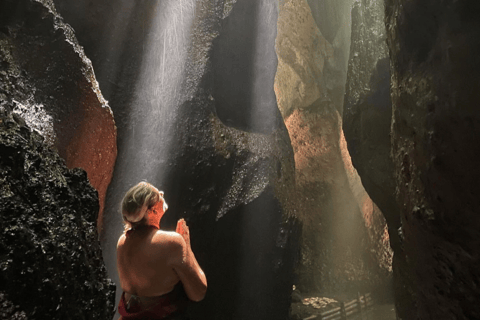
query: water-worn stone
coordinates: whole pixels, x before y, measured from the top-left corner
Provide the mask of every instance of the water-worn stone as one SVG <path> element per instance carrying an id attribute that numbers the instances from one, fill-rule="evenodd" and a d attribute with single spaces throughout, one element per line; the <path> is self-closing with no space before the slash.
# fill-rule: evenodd
<path id="1" fill-rule="evenodd" d="M 0 231 L 0 298 L 2 319 L 42 318 L 57 319 L 111 319 L 114 308 L 114 284 L 107 278 L 97 233 L 96 222 L 98 211 L 98 199 L 96 191 L 89 185 L 85 171 L 81 169 L 67 169 L 64 160 L 46 144 L 44 138 L 35 131 L 31 130 L 19 116 L 12 113 L 14 105 L 3 102 L 0 108 Z"/>
<path id="2" fill-rule="evenodd" d="M 478 110 L 480 69 L 480 22 L 478 15 L 480 5 L 479 1 L 441 1 L 422 0 L 416 1 L 386 0 L 387 41 L 391 59 L 393 120 L 392 125 L 392 151 L 396 184 L 396 199 L 400 208 L 402 252 L 405 261 L 402 267 L 396 274 L 398 281 L 395 287 L 397 311 L 401 319 L 480 319 L 480 306 L 477 301 L 480 294 L 480 215 L 479 181 L 480 177 L 478 162 L 480 155 L 480 114 Z"/>
<path id="3" fill-rule="evenodd" d="M 64 23 L 56 11 L 52 1 L 30 0 L 5 0 L 0 3 L 0 80 L 2 84 L 0 88 L 0 99 L 15 103 L 15 112 L 23 115 L 26 121 L 43 135 L 48 143 L 54 146 L 65 160 L 69 168 L 80 167 L 87 171 L 89 180 L 99 194 L 100 204 L 99 222 L 101 223 L 106 191 L 111 179 L 116 156 L 116 130 L 111 110 L 100 92 L 90 61 L 85 55 L 77 41 L 70 26 Z"/>

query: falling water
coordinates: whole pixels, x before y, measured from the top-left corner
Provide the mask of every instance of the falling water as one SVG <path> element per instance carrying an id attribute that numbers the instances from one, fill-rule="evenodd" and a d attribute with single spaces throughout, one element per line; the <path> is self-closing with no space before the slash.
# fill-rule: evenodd
<path id="1" fill-rule="evenodd" d="M 146 180 L 160 187 L 163 183 L 162 166 L 169 161 L 168 157 L 171 145 L 172 130 L 179 106 L 184 102 L 185 96 L 182 92 L 186 62 L 190 41 L 191 26 L 195 13 L 196 0 L 178 0 L 172 1 L 141 2 L 136 6 L 143 6 L 139 9 L 125 3 L 121 7 L 127 9 L 116 17 L 116 23 L 127 23 L 134 18 L 143 25 L 134 26 L 143 38 L 142 45 L 135 48 L 127 48 L 127 52 L 133 49 L 136 55 L 131 59 L 138 59 L 142 62 L 135 79 L 119 80 L 128 83 L 134 88 L 126 88 L 130 85 L 121 85 L 127 90 L 131 90 L 128 101 L 120 101 L 116 98 L 117 103 L 112 105 L 114 112 L 123 104 L 121 110 L 117 111 L 116 119 L 119 130 L 118 156 L 113 179 L 108 193 L 102 243 L 108 272 L 114 281 L 119 284 L 116 268 L 115 254 L 116 242 L 123 229 L 118 212 L 120 202 L 126 190 L 139 181 Z M 119 44 L 121 35 L 115 34 L 110 41 Z M 113 52 L 112 56 L 118 61 L 121 54 Z M 122 289 L 117 285 L 117 300 Z M 127 70 L 128 66 L 121 66 L 118 68 Z M 129 74 L 126 70 L 122 75 Z M 123 96 L 117 92 L 117 96 Z"/>
<path id="2" fill-rule="evenodd" d="M 132 134 L 127 138 L 125 150 L 129 153 L 134 150 L 133 155 L 129 155 L 130 162 L 125 170 L 120 169 L 121 173 L 131 178 L 124 177 L 129 181 L 137 179 L 147 179 L 153 181 L 162 181 L 161 173 L 158 169 L 168 154 L 172 124 L 178 107 L 182 102 L 181 90 L 189 42 L 189 32 L 195 9 L 195 0 L 190 0 L 159 2 L 151 14 L 155 21 L 143 46 L 142 53 L 143 60 L 139 78 L 135 86 L 133 102 L 131 107 L 132 113 Z"/>
<path id="3" fill-rule="evenodd" d="M 211 294 L 239 294 L 234 306 L 228 306 L 223 310 L 217 310 L 217 302 L 204 302 L 205 308 L 217 313 L 217 318 L 235 308 L 239 316 L 247 319 L 252 309 L 246 307 L 252 299 L 269 299 L 269 307 L 255 312 L 284 314 L 288 309 L 288 305 L 284 305 L 281 310 L 271 310 L 278 302 L 272 292 L 278 288 L 285 291 L 282 299 L 289 297 L 282 283 L 276 284 L 270 261 L 274 259 L 276 273 L 287 271 L 280 258 L 282 250 L 269 254 L 275 246 L 276 233 L 282 216 L 281 208 L 270 192 L 251 204 L 265 190 L 272 165 L 268 153 L 273 152 L 265 143 L 269 142 L 272 134 L 288 136 L 278 109 L 273 87 L 277 63 L 274 47 L 278 12 L 277 0 L 260 1 L 254 0 L 232 1 L 189 0 L 174 1 L 159 2 L 143 1 L 135 5 L 122 5 L 129 10 L 114 18 L 115 23 L 130 25 L 118 27 L 122 34 L 114 34 L 109 43 L 123 43 L 118 52 L 111 52 L 112 61 L 124 61 L 110 80 L 114 86 L 109 97 L 118 128 L 118 155 L 114 175 L 108 191 L 102 241 L 104 259 L 110 276 L 117 284 L 117 300 L 121 291 L 116 270 L 115 252 L 117 240 L 123 229 L 118 211 L 121 200 L 127 189 L 141 180 L 146 180 L 166 191 L 166 200 L 172 204 L 165 219 L 172 220 L 180 210 L 177 201 L 188 203 L 190 190 L 197 189 L 193 199 L 198 202 L 203 187 L 207 187 L 209 194 L 204 206 L 210 216 L 222 211 L 216 202 L 230 186 L 224 186 L 224 181 L 231 178 L 235 195 L 233 204 L 214 226 L 215 241 L 221 238 L 222 245 L 210 242 L 205 235 L 202 239 L 200 254 L 211 258 L 213 250 L 231 249 L 238 244 L 241 263 L 235 263 L 232 278 L 242 284 L 234 287 L 223 285 L 212 286 Z M 212 134 L 205 124 L 214 114 L 222 123 L 217 130 L 226 130 L 225 123 L 236 135 L 244 137 L 246 159 L 233 156 L 231 160 L 219 159 L 217 153 L 202 163 L 196 157 L 212 156 L 191 143 L 210 145 L 213 138 L 200 136 Z M 223 267 L 204 264 L 213 283 L 223 274 Z M 230 226 L 229 234 L 242 233 L 242 246 L 225 234 L 221 226 Z M 192 229 L 192 236 L 210 223 L 205 214 Z M 193 203 L 182 207 L 190 212 L 197 208 Z M 126 36 L 136 44 L 135 48 L 125 41 L 120 36 Z M 232 256 L 223 261 L 228 265 L 238 260 Z M 196 170 L 212 172 L 207 178 Z M 139 68 L 134 61 L 130 65 L 129 57 L 141 62 Z M 162 221 L 162 228 L 169 227 L 171 221 Z M 243 211 L 238 208 L 247 205 Z"/>

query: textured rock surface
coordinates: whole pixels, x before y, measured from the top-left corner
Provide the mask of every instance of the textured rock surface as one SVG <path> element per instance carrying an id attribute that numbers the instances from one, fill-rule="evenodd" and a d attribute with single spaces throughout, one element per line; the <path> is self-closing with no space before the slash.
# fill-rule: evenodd
<path id="1" fill-rule="evenodd" d="M 118 128 L 118 159 L 107 199 L 104 245 L 107 266 L 113 277 L 115 272 L 115 245 L 122 228 L 118 205 L 125 191 L 140 180 L 145 179 L 163 189 L 170 208 L 162 222 L 164 228 L 173 228 L 178 218 L 185 217 L 190 226 L 193 249 L 208 278 L 209 288 L 205 300 L 192 306 L 191 319 L 287 319 L 293 280 L 293 270 L 299 225 L 292 216 L 291 200 L 294 176 L 293 154 L 287 132 L 277 107 L 273 85 L 277 62 L 274 48 L 276 32 L 277 0 L 199 1 L 183 1 L 156 2 L 94 1 L 63 1 L 59 6 L 67 21 L 73 25 L 88 55 L 92 58 L 102 90 L 110 101 Z M 184 57 L 185 61 L 179 64 L 181 77 L 176 78 L 174 64 Z M 176 92 L 176 96 L 167 102 L 164 91 Z"/>
<path id="2" fill-rule="evenodd" d="M 2 84 L 0 88 L 0 99 L 15 103 L 15 110 L 22 115 L 29 124 L 40 132 L 65 160 L 69 168 L 80 167 L 87 171 L 89 181 L 99 194 L 100 204 L 100 223 L 107 189 L 111 179 L 116 156 L 116 130 L 110 108 L 100 92 L 90 61 L 84 54 L 76 39 L 70 26 L 66 25 L 57 13 L 51 1 L 24 0 L 20 1 L 5 0 L 0 3 L 0 80 Z"/>
<path id="3" fill-rule="evenodd" d="M 311 9 L 312 15 L 320 31 L 329 43 L 336 43 L 339 39 L 344 38 L 341 41 L 349 42 L 349 35 L 351 31 L 349 18 L 350 16 L 351 7 L 354 1 L 352 0 L 306 0 Z M 348 49 L 349 45 L 345 43 L 346 49 Z M 347 54 L 346 58 L 348 59 L 348 51 Z"/>
<path id="4" fill-rule="evenodd" d="M 44 143 L 44 138 L 24 124 L 24 120 L 8 111 L 14 105 L 3 102 L 0 108 L 0 219 L 0 301 L 2 305 L 2 319 L 23 319 L 22 315 L 32 319 L 46 318 L 57 319 L 111 319 L 114 308 L 114 284 L 107 278 L 96 228 L 96 221 L 98 210 L 98 199 L 96 191 L 89 185 L 85 171 L 78 169 L 67 169 L 63 160 Z"/>
<path id="5" fill-rule="evenodd" d="M 478 109 L 480 62 L 478 55 L 480 48 L 480 21 L 477 14 L 480 9 L 480 3 L 476 1 L 398 1 L 387 0 L 386 5 L 386 23 L 392 70 L 392 98 L 393 112 L 392 135 L 392 151 L 395 171 L 397 199 L 401 212 L 402 249 L 405 261 L 396 286 L 397 309 L 401 319 L 480 319 L 480 306 L 477 301 L 480 294 L 480 240 L 479 195 L 480 117 Z"/>
<path id="6" fill-rule="evenodd" d="M 331 45 L 318 30 L 306 1 L 284 1 L 280 9 L 276 47 L 279 63 L 275 83 L 278 104 L 284 118 L 295 154 L 297 214 L 303 222 L 302 241 L 302 258 L 298 270 L 298 286 L 301 292 L 320 292 L 326 295 L 352 294 L 358 291 L 370 290 L 383 285 L 388 277 L 391 253 L 385 248 L 376 256 L 371 254 L 371 248 L 384 247 L 386 239 L 384 235 L 385 221 L 368 198 L 350 161 L 343 137 L 339 112 L 343 103 L 343 84 L 346 68 L 344 57 L 336 52 L 343 47 L 338 43 Z"/>
<path id="7" fill-rule="evenodd" d="M 16 305 L 13 304 L 7 297 L 4 293 L 0 293 L 0 307 L 1 305 L 0 314 L 0 319 L 19 319 L 17 320 L 24 319 L 29 319 L 24 311 L 21 311 L 20 306 Z"/>
<path id="8" fill-rule="evenodd" d="M 388 225 L 390 244 L 394 252 L 399 253 L 393 257 L 393 264 L 397 266 L 397 270 L 401 269 L 402 258 L 398 232 L 400 225 L 399 210 L 395 200 L 395 190 L 394 169 L 391 154 L 390 130 L 392 113 L 390 93 L 390 68 L 386 40 L 384 20 L 384 6 L 382 2 L 376 1 L 362 1 L 355 3 L 352 9 L 352 34 L 344 103 L 343 129 L 353 164 L 361 178 L 362 183 L 369 195 L 384 215 Z"/>
<path id="9" fill-rule="evenodd" d="M 276 41 L 276 48 L 278 59 L 278 70 L 275 81 L 275 90 L 279 108 L 285 120 L 295 109 L 308 107 L 315 102 L 321 102 L 325 104 L 331 104 L 339 108 L 340 113 L 343 106 L 343 93 L 346 74 L 346 59 L 340 52 L 345 49 L 342 41 L 332 43 L 328 42 L 320 32 L 312 17 L 312 13 L 307 3 L 300 1 L 284 1 L 281 7 L 281 13 L 278 23 L 279 32 Z"/>
<path id="10" fill-rule="evenodd" d="M 306 0 L 311 10 L 312 15 L 321 34 L 333 47 L 333 55 L 335 63 L 333 68 L 326 68 L 325 78 L 327 79 L 327 86 L 331 92 L 329 92 L 330 99 L 334 99 L 335 106 L 341 115 L 343 114 L 343 102 L 347 72 L 347 66 L 349 58 L 351 38 L 351 11 L 354 0 Z"/>
<path id="11" fill-rule="evenodd" d="M 393 247 L 398 243 L 399 213 L 395 200 L 395 184 L 393 170 L 393 163 L 390 156 L 391 147 L 390 138 L 391 113 L 390 82 L 390 69 L 387 48 L 385 40 L 384 9 L 383 3 L 376 1 L 356 2 L 352 11 L 352 40 L 345 96 L 345 103 L 343 119 L 343 128 L 353 164 L 357 170 L 368 193 L 386 216 L 391 231 L 391 239 Z"/>

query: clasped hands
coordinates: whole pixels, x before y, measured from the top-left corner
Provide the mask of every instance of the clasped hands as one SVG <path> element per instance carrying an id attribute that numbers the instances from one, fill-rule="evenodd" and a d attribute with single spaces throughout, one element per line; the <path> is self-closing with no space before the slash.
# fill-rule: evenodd
<path id="1" fill-rule="evenodd" d="M 180 234 L 184 239 L 188 247 L 190 247 L 190 237 L 189 228 L 187 225 L 186 221 L 182 218 L 183 219 L 178 220 L 176 230 L 176 232 Z"/>

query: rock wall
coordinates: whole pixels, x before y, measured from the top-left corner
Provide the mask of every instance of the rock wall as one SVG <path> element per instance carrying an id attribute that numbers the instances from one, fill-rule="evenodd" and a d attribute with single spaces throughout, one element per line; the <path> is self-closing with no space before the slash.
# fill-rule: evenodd
<path id="1" fill-rule="evenodd" d="M 114 309 L 114 295 L 115 285 L 107 278 L 97 233 L 96 222 L 99 207 L 97 193 L 88 182 L 86 172 L 80 169 L 67 169 L 63 159 L 45 143 L 45 139 L 35 131 L 31 130 L 20 116 L 12 112 L 15 104 L 2 101 L 0 109 L 0 226 L 2 232 L 0 236 L 0 298 L 1 304 L 0 319 L 36 319 L 40 318 L 93 319 L 111 319 Z"/>
<path id="2" fill-rule="evenodd" d="M 392 125 L 392 151 L 396 185 L 396 197 L 400 210 L 402 240 L 401 245 L 405 263 L 396 275 L 398 281 L 396 287 L 397 309 L 401 319 L 475 319 L 480 317 L 480 307 L 478 303 L 480 271 L 478 267 L 480 262 L 480 220 L 478 214 L 480 208 L 478 182 L 480 175 L 477 159 L 480 155 L 480 116 L 478 111 L 480 62 L 478 55 L 480 48 L 480 22 L 477 16 L 480 6 L 477 1 L 397 1 L 386 0 L 386 12 L 387 40 L 391 60 L 393 120 Z"/>
<path id="3" fill-rule="evenodd" d="M 69 168 L 80 167 L 87 171 L 89 181 L 99 193 L 100 208 L 99 221 L 100 230 L 106 191 L 111 179 L 116 157 L 116 129 L 110 108 L 100 92 L 91 64 L 76 40 L 71 27 L 63 22 L 62 18 L 58 15 L 51 1 L 13 1 L 5 0 L 0 3 L 0 80 L 3 84 L 0 90 L 0 99 L 15 103 L 15 112 L 23 115 L 26 121 L 43 135 L 48 143 L 54 146 L 65 160 Z"/>
<path id="4" fill-rule="evenodd" d="M 273 86 L 277 63 L 274 47 L 276 34 L 277 0 L 259 1 L 254 0 L 206 1 L 131 2 L 123 1 L 63 1 L 57 5 L 68 22 L 72 24 L 99 74 L 99 82 L 112 107 L 118 128 L 118 156 L 113 180 L 108 192 L 103 243 L 107 268 L 115 278 L 115 245 L 123 229 L 118 211 L 118 205 L 127 189 L 144 178 L 164 190 L 169 209 L 162 222 L 162 228 L 173 229 L 177 219 L 185 217 L 190 227 L 193 249 L 208 278 L 209 288 L 205 300 L 192 306 L 190 319 L 287 319 L 293 280 L 293 267 L 297 254 L 299 224 L 293 215 L 294 159 L 289 137 L 277 106 Z M 176 95 L 170 101 L 162 95 L 168 90 Z M 174 68 L 180 58 L 186 58 Z"/>
<path id="5" fill-rule="evenodd" d="M 309 7 L 305 1 L 290 0 L 281 3 L 276 48 L 279 62 L 275 82 L 275 89 L 278 104 L 288 130 L 294 151 L 297 207 L 295 211 L 303 223 L 301 260 L 297 270 L 298 274 L 297 286 L 302 292 L 338 296 L 342 298 L 359 291 L 372 290 L 385 286 L 390 273 L 391 257 L 388 247 L 388 240 L 385 236 L 385 222 L 380 212 L 371 201 L 362 186 L 355 170 L 351 165 L 343 134 L 340 114 L 343 104 L 343 91 L 346 74 L 346 59 L 340 52 L 346 48 L 340 40 L 331 45 L 318 29 Z M 382 247 L 378 255 L 372 255 L 370 249 Z M 349 6 L 345 1 L 340 6 Z"/>
<path id="6" fill-rule="evenodd" d="M 334 103 L 341 116 L 343 113 L 343 93 L 345 89 L 345 81 L 347 74 L 347 65 L 350 51 L 351 31 L 351 11 L 354 0 L 306 0 L 311 10 L 312 15 L 321 34 L 333 47 L 333 55 L 335 59 L 335 68 L 327 68 L 326 73 L 329 84 L 329 89 L 333 91 L 329 96 L 336 99 Z M 331 74 L 330 70 L 335 71 Z"/>
<path id="7" fill-rule="evenodd" d="M 389 225 L 392 243 L 392 247 L 398 243 L 399 213 L 395 200 L 395 183 L 393 171 L 393 164 L 390 154 L 391 149 L 390 134 L 391 116 L 392 118 L 390 91 L 390 70 L 387 47 L 385 42 L 384 7 L 382 2 L 374 1 L 356 2 L 352 10 L 352 39 L 345 94 L 343 121 L 343 128 L 353 164 L 358 171 L 366 190 L 385 215 Z"/>
<path id="8" fill-rule="evenodd" d="M 392 110 L 390 94 L 390 69 L 384 20 L 384 6 L 382 2 L 376 1 L 360 1 L 355 3 L 352 9 L 352 34 L 344 103 L 343 128 L 352 162 L 360 177 L 365 190 L 382 212 L 388 224 L 388 233 L 392 250 L 399 253 L 393 257 L 393 264 L 397 265 L 397 270 L 401 270 L 403 262 L 398 231 L 400 226 L 399 209 L 395 200 L 395 189 L 394 168 L 391 156 L 391 144 L 390 137 Z"/>

